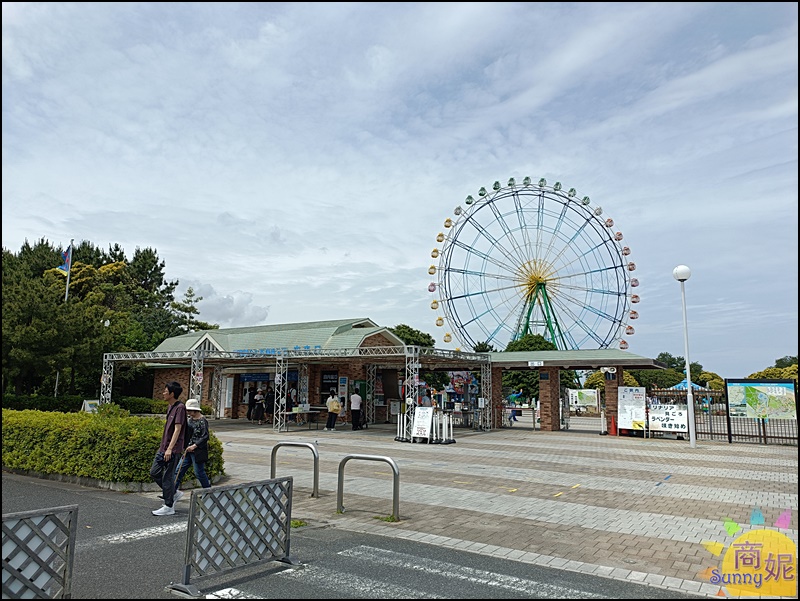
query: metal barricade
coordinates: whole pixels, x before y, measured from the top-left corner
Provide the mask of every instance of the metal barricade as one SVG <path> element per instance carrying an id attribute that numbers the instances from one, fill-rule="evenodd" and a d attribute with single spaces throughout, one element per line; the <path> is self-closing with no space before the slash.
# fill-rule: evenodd
<path id="1" fill-rule="evenodd" d="M 249 483 L 196 490 L 191 495 L 185 561 L 181 583 L 170 585 L 169 589 L 178 594 L 199 597 L 202 593 L 189 581 L 222 574 L 269 561 L 279 561 L 293 565 L 299 564 L 290 557 L 290 538 L 293 483 L 292 476 Z"/>
<path id="2" fill-rule="evenodd" d="M 2 598 L 71 599 L 72 570 L 77 528 L 78 505 L 71 505 L 46 509 L 6 514 L 2 516 L 3 527 L 2 542 L 3 556 L 2 579 Z"/>

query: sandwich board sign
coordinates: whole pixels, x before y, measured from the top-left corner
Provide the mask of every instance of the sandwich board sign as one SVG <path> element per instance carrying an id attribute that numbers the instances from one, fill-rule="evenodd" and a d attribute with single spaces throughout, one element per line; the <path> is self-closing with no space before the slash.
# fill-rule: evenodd
<path id="1" fill-rule="evenodd" d="M 84 400 L 81 411 L 92 413 L 96 413 L 99 406 L 100 402 L 99 400 Z"/>

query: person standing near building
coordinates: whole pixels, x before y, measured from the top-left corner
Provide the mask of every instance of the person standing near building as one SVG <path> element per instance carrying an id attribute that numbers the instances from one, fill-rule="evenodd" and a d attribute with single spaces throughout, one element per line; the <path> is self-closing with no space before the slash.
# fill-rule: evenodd
<path id="1" fill-rule="evenodd" d="M 511 407 L 511 414 L 510 421 L 519 421 L 517 418 L 517 411 L 516 407 L 518 403 L 521 404 L 524 397 L 524 389 L 520 388 L 518 392 L 513 393 L 509 395 L 508 400 Z"/>
<path id="2" fill-rule="evenodd" d="M 275 392 L 271 384 L 267 384 L 267 389 L 265 395 L 265 414 L 267 423 L 273 423 L 273 421 L 275 410 Z"/>
<path id="3" fill-rule="evenodd" d="M 286 393 L 285 410 L 288 414 L 287 421 L 296 422 L 298 417 L 293 413 L 293 409 L 296 405 L 296 389 L 293 387 L 288 388 Z"/>
<path id="4" fill-rule="evenodd" d="M 159 516 L 174 515 L 175 487 L 175 479 L 178 465 L 184 449 L 184 428 L 186 427 L 187 417 L 185 406 L 178 400 L 182 392 L 182 386 L 177 382 L 173 381 L 166 384 L 162 394 L 168 405 L 166 420 L 160 445 L 150 469 L 150 475 L 156 484 L 162 488 L 163 504 L 161 508 L 152 511 L 153 515 Z"/>
<path id="5" fill-rule="evenodd" d="M 264 417 L 265 409 L 265 398 L 263 392 L 263 390 L 259 388 L 255 396 L 255 407 L 253 413 L 253 419 L 258 421 L 258 425 L 262 425 Z"/>
<path id="6" fill-rule="evenodd" d="M 326 425 L 323 431 L 335 431 L 335 427 L 339 412 L 341 408 L 340 405 L 335 388 L 331 388 L 329 396 L 326 401 L 327 412 L 328 410 Z"/>
<path id="7" fill-rule="evenodd" d="M 430 407 L 432 406 L 432 402 L 428 388 L 424 389 L 423 396 L 420 401 L 420 406 L 426 407 Z"/>
<path id="8" fill-rule="evenodd" d="M 354 388 L 353 392 L 350 398 L 350 406 L 352 422 L 352 430 L 362 430 L 361 419 L 361 411 L 363 399 L 358 392 L 358 388 Z"/>
<path id="9" fill-rule="evenodd" d="M 186 441 L 188 442 L 176 481 L 175 488 L 175 501 L 180 500 L 184 494 L 180 489 L 180 485 L 188 470 L 190 465 L 193 466 L 195 476 L 203 488 L 211 488 L 211 483 L 205 471 L 205 465 L 208 460 L 208 449 L 209 433 L 208 422 L 202 413 L 200 404 L 197 399 L 192 398 L 187 401 L 185 406 L 188 416 Z"/>
<path id="10" fill-rule="evenodd" d="M 256 402 L 255 397 L 257 393 L 256 387 L 254 385 L 248 389 L 247 396 L 246 395 L 248 408 L 247 411 L 247 421 L 253 421 L 253 414 L 255 407 Z"/>

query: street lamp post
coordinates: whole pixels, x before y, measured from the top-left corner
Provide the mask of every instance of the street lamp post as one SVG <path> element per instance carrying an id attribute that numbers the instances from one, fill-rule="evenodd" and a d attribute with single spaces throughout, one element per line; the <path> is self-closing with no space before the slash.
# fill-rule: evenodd
<path id="1" fill-rule="evenodd" d="M 696 435 L 693 393 L 690 368 L 688 329 L 685 289 L 685 281 L 689 279 L 691 275 L 691 271 L 689 267 L 685 265 L 679 265 L 673 269 L 673 277 L 680 282 L 682 302 L 684 334 L 685 360 L 685 365 L 687 388 L 687 398 L 688 420 L 690 447 L 695 449 L 696 445 Z"/>

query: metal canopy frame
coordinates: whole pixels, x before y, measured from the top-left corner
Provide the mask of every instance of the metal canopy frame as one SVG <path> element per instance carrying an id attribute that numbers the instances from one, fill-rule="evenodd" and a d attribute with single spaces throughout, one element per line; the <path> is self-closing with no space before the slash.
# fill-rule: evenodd
<path id="1" fill-rule="evenodd" d="M 276 401 L 274 427 L 278 431 L 285 429 L 287 417 L 280 403 L 286 397 L 289 365 L 298 366 L 300 371 L 300 402 L 306 402 L 308 394 L 308 366 L 314 364 L 351 364 L 358 360 L 366 366 L 367 380 L 366 414 L 374 419 L 374 395 L 376 371 L 378 367 L 404 369 L 404 396 L 409 397 L 408 386 L 419 382 L 419 371 L 442 371 L 481 370 L 483 398 L 490 398 L 491 384 L 490 358 L 488 354 L 446 350 L 415 346 L 378 346 L 329 349 L 282 349 L 272 354 L 198 349 L 187 351 L 104 353 L 101 383 L 100 404 L 110 403 L 115 363 L 151 363 L 153 367 L 173 365 L 190 368 L 190 397 L 201 398 L 204 367 L 214 367 L 211 401 L 215 417 L 219 417 L 221 404 L 220 392 L 223 369 L 233 367 L 262 366 L 274 360 L 276 377 Z M 491 421 L 490 403 L 486 403 L 480 422 L 488 425 Z M 414 405 L 407 404 L 406 409 L 408 429 L 413 422 Z M 417 391 L 415 385 L 413 395 L 415 399 Z"/>
<path id="2" fill-rule="evenodd" d="M 198 348 L 186 351 L 105 353 L 101 380 L 100 403 L 110 403 L 115 363 L 150 363 L 154 367 L 176 365 L 190 369 L 190 396 L 201 398 L 204 367 L 213 367 L 213 383 L 210 398 L 216 419 L 222 416 L 221 384 L 225 368 L 256 366 L 262 367 L 274 361 L 276 377 L 276 402 L 273 426 L 276 430 L 285 429 L 286 420 L 280 400 L 286 398 L 289 367 L 299 370 L 299 401 L 306 402 L 308 393 L 308 366 L 315 364 L 337 365 L 358 363 L 365 368 L 367 379 L 365 406 L 367 420 L 374 420 L 374 396 L 376 369 L 394 369 L 403 374 L 403 401 L 409 396 L 416 398 L 420 371 L 481 371 L 481 396 L 488 400 L 477 417 L 476 426 L 482 430 L 490 430 L 493 426 L 491 397 L 492 389 L 492 367 L 500 367 L 504 370 L 535 369 L 545 367 L 584 370 L 610 365 L 628 369 L 664 369 L 664 365 L 654 360 L 636 356 L 597 356 L 597 351 L 575 352 L 552 357 L 542 352 L 488 353 L 476 353 L 415 346 L 378 346 L 329 349 L 280 349 L 272 353 L 228 351 Z M 405 410 L 408 438 L 413 421 L 414 404 L 408 403 Z M 409 395 L 409 385 L 414 385 L 413 395 Z"/>

